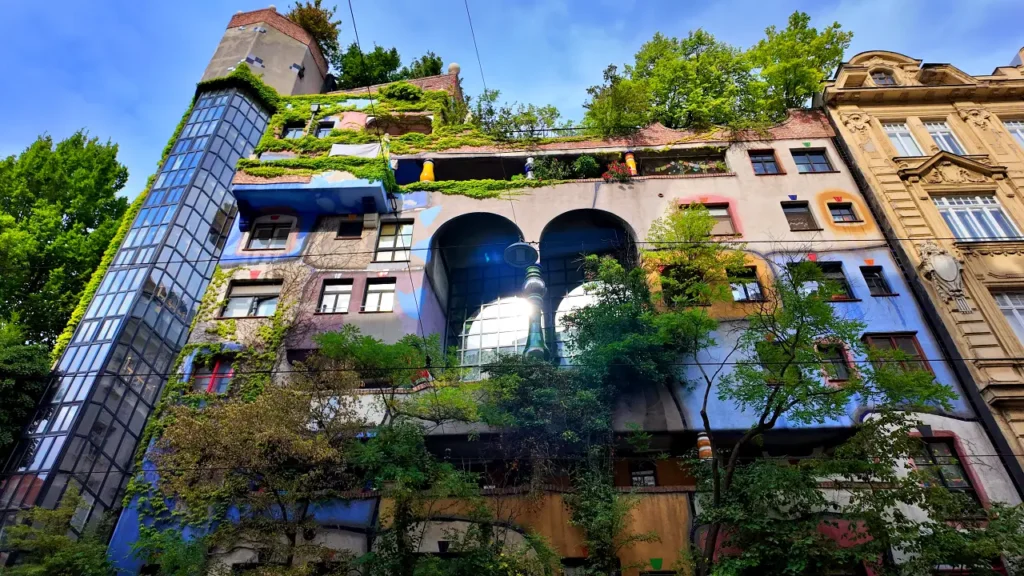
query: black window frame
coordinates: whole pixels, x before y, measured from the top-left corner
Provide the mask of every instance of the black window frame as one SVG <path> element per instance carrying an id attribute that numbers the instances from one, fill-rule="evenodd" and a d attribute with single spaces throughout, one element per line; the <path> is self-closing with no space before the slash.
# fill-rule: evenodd
<path id="1" fill-rule="evenodd" d="M 811 209 L 810 204 L 806 201 L 784 201 L 780 203 L 784 214 L 790 227 L 790 231 L 821 231 L 822 229 L 818 224 Z M 787 211 L 787 208 L 794 209 L 802 208 L 806 214 L 810 227 L 794 227 L 795 221 L 790 218 L 790 214 L 796 214 L 796 212 Z"/>
<path id="2" fill-rule="evenodd" d="M 322 283 L 321 289 L 317 304 L 316 314 L 346 314 L 350 312 L 354 287 L 354 283 L 352 278 L 336 278 L 334 279 L 325 279 Z M 330 311 L 324 311 L 324 299 L 328 292 L 328 286 L 349 286 L 348 294 L 349 298 L 344 310 L 340 311 L 337 310 L 337 297 L 334 306 Z M 342 294 L 345 292 L 331 292 L 331 294 Z"/>
<path id="3" fill-rule="evenodd" d="M 964 494 L 977 504 L 979 514 L 984 505 L 977 488 L 964 463 L 964 459 L 957 447 L 956 443 L 952 438 L 941 436 L 920 437 L 921 443 L 920 450 L 916 451 L 912 458 L 915 469 L 925 472 L 929 477 L 938 480 L 939 485 L 950 492 Z M 943 471 L 946 466 L 956 466 L 962 472 L 961 479 L 967 486 L 950 486 L 951 481 Z M 936 455 L 935 446 L 944 446 L 948 451 L 949 455 Z"/>
<path id="4" fill-rule="evenodd" d="M 734 294 L 733 302 L 761 302 L 765 301 L 764 289 L 757 274 L 757 266 L 745 266 L 742 274 L 730 276 L 728 279 L 730 287 Z M 752 283 L 757 285 L 758 298 L 750 298 L 750 292 L 747 286 Z M 736 285 L 740 285 L 746 298 L 738 300 L 735 297 Z"/>
<path id="5" fill-rule="evenodd" d="M 896 295 L 892 290 L 885 276 L 883 266 L 860 266 L 860 271 L 872 297 L 877 297 L 892 296 Z"/>
<path id="6" fill-rule="evenodd" d="M 316 129 L 314 133 L 315 138 L 319 139 L 329 137 L 335 126 L 335 122 L 327 120 L 322 120 L 317 123 Z M 326 129 L 326 133 L 322 132 Z"/>
<path id="7" fill-rule="evenodd" d="M 288 223 L 280 223 L 268 222 L 253 224 L 248 236 L 246 246 L 246 250 L 255 251 L 271 251 L 286 250 L 291 231 L 293 227 L 293 223 L 289 221 Z M 263 247 L 253 247 L 252 244 L 257 238 L 257 230 L 269 228 L 272 231 L 268 241 L 272 242 L 276 239 L 275 234 L 278 230 L 285 230 L 283 241 L 285 245 L 278 247 L 273 246 Z"/>
<path id="8" fill-rule="evenodd" d="M 401 220 L 381 221 L 379 229 L 373 257 L 373 262 L 378 263 L 405 262 L 409 262 L 411 258 L 413 230 L 415 221 L 407 219 Z M 410 226 L 408 237 L 409 245 L 401 247 L 394 246 L 381 248 L 381 241 L 386 237 L 394 238 L 396 245 L 399 238 L 405 236 L 402 232 L 403 226 Z M 396 228 L 395 234 L 391 235 L 384 235 L 384 226 L 394 225 Z M 403 251 L 406 255 L 404 259 L 395 259 L 394 255 Z M 382 260 L 381 255 L 385 253 L 391 254 L 391 258 Z"/>
<path id="9" fill-rule="evenodd" d="M 818 261 L 816 263 L 821 271 L 825 282 L 839 285 L 843 292 L 833 294 L 832 301 L 846 301 L 855 300 L 856 298 L 851 285 L 846 275 L 841 261 Z"/>
<path id="10" fill-rule="evenodd" d="M 361 239 L 364 229 L 363 221 L 359 219 L 352 220 L 343 218 L 339 223 L 336 238 L 341 239 Z M 346 234 L 346 226 L 351 227 Z M 358 229 L 358 233 L 354 232 Z"/>
<path id="11" fill-rule="evenodd" d="M 838 382 L 847 381 L 851 378 L 852 370 L 847 356 L 845 347 L 841 343 L 825 342 L 817 344 L 817 349 L 822 358 L 822 364 L 827 376 L 828 382 Z"/>
<path id="12" fill-rule="evenodd" d="M 291 122 L 293 123 L 288 123 L 283 126 L 282 131 L 281 139 L 301 139 L 306 135 L 305 132 L 306 127 L 305 123 Z M 296 137 L 291 135 L 294 130 L 298 130 Z"/>
<path id="13" fill-rule="evenodd" d="M 362 301 L 360 307 L 360 312 L 370 314 L 385 314 L 394 312 L 397 295 L 397 277 L 386 277 L 384 278 L 369 278 L 364 286 Z M 379 298 L 376 310 L 367 310 L 366 307 L 370 293 L 385 293 L 388 291 L 371 291 L 369 287 L 375 285 L 390 285 L 392 297 L 391 306 L 389 310 L 380 310 L 380 300 Z"/>
<path id="14" fill-rule="evenodd" d="M 245 281 L 243 282 L 232 282 L 228 288 L 223 305 L 220 309 L 219 318 L 225 319 L 236 318 L 266 318 L 271 316 L 256 315 L 260 305 L 268 300 L 280 300 L 280 291 L 284 284 L 280 281 L 271 281 L 265 282 L 261 281 L 253 282 Z M 245 295 L 231 296 L 236 287 L 259 285 L 277 286 L 279 291 L 275 294 Z M 230 301 L 235 298 L 240 299 L 247 298 L 251 300 L 248 308 L 248 313 L 243 316 L 225 316 L 224 313 L 228 308 Z"/>
<path id="15" fill-rule="evenodd" d="M 790 149 L 791 155 L 797 167 L 798 172 L 802 174 L 825 173 L 831 173 L 836 172 L 828 156 L 827 150 L 823 148 L 809 148 L 805 149 Z M 820 156 L 824 162 L 816 162 L 811 157 L 816 155 Z M 804 169 L 804 167 L 809 167 L 809 169 Z M 825 166 L 824 170 L 821 166 Z"/>
<path id="16" fill-rule="evenodd" d="M 755 175 L 761 176 L 768 175 L 780 175 L 785 174 L 780 165 L 773 149 L 763 149 L 761 150 L 748 150 L 748 157 L 751 163 Z M 774 171 L 766 170 L 768 165 L 774 168 Z"/>
<path id="17" fill-rule="evenodd" d="M 864 221 L 859 216 L 852 202 L 846 201 L 839 202 L 828 202 L 827 205 L 831 217 L 834 223 L 859 223 Z M 849 212 L 849 219 L 846 219 L 843 211 Z M 837 210 L 840 211 L 841 218 L 837 219 Z"/>
<path id="18" fill-rule="evenodd" d="M 658 480 L 657 467 L 656 463 L 652 460 L 642 459 L 632 459 L 628 461 L 628 465 L 630 476 L 630 486 L 634 488 L 642 488 L 655 487 L 659 486 Z M 652 478 L 653 484 L 642 483 L 638 484 L 637 481 L 646 478 Z"/>

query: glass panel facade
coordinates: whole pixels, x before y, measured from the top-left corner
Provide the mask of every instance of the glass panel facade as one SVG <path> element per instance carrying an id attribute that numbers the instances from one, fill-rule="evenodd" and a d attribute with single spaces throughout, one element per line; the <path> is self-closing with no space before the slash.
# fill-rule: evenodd
<path id="1" fill-rule="evenodd" d="M 235 88 L 201 94 L 161 169 L 141 209 L 92 300 L 71 342 L 58 362 L 59 377 L 53 380 L 35 419 L 9 462 L 0 485 L 0 513 L 41 503 L 56 503 L 71 477 L 91 506 L 74 519 L 77 528 L 93 522 L 107 509 L 116 506 L 128 478 L 138 438 L 164 384 L 174 358 L 188 337 L 188 329 L 225 243 L 237 208 L 229 189 L 238 159 L 249 156 L 268 125 L 268 113 Z"/>

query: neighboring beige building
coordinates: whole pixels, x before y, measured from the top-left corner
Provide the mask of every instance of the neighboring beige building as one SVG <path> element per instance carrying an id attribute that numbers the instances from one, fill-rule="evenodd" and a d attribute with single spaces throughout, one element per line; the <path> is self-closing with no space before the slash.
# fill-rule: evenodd
<path id="1" fill-rule="evenodd" d="M 862 174 L 867 196 L 917 290 L 935 307 L 932 313 L 944 327 L 950 355 L 961 358 L 959 371 L 974 381 L 1008 442 L 996 441 L 1000 454 L 1024 454 L 1024 201 L 1020 196 L 1024 184 L 1024 48 L 1009 66 L 999 67 L 990 75 L 972 76 L 949 64 L 932 64 L 890 51 L 862 52 L 843 64 L 822 94 L 823 102 L 854 164 Z"/>

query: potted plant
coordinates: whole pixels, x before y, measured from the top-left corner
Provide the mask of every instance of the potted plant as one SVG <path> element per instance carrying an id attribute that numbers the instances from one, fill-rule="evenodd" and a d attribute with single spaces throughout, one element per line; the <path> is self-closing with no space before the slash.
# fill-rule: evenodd
<path id="1" fill-rule="evenodd" d="M 614 161 L 608 165 L 607 171 L 602 174 L 602 179 L 606 182 L 614 182 L 627 183 L 632 180 L 632 175 L 627 165 L 623 162 L 618 161 Z"/>

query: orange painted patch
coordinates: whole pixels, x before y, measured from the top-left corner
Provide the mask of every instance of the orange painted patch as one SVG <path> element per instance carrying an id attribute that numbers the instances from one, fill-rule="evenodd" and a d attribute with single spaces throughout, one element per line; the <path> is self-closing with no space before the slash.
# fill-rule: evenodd
<path id="1" fill-rule="evenodd" d="M 875 262 L 874 259 L 865 259 L 864 261 L 866 265 L 871 266 L 873 266 Z"/>

